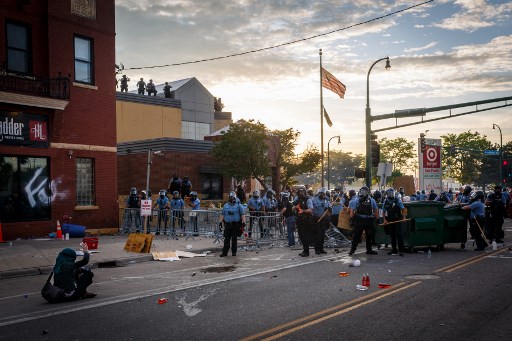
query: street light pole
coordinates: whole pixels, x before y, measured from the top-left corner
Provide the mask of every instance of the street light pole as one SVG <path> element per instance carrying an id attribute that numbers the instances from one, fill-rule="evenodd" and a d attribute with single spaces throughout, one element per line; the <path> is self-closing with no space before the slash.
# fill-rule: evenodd
<path id="1" fill-rule="evenodd" d="M 385 69 L 387 70 L 392 67 L 390 65 L 389 57 L 385 57 L 377 60 L 373 63 L 369 69 L 367 76 L 367 97 L 365 117 L 366 131 L 366 177 L 365 181 L 368 188 L 371 188 L 371 178 L 372 180 L 371 171 L 371 142 L 370 144 L 371 136 L 371 111 L 369 99 L 369 79 L 370 73 L 373 67 L 379 62 L 386 59 L 386 64 Z"/>
<path id="2" fill-rule="evenodd" d="M 500 185 L 503 180 L 503 152 L 502 137 L 502 133 L 501 129 L 498 125 L 493 123 L 493 130 L 495 130 L 496 126 L 499 130 L 500 134 L 500 164 L 499 168 L 500 174 L 500 181 L 499 179 Z"/>
<path id="3" fill-rule="evenodd" d="M 330 187 L 330 148 L 329 146 L 332 139 L 337 138 L 338 138 L 338 144 L 342 144 L 341 143 L 340 135 L 336 136 L 334 136 L 330 138 L 328 142 L 327 159 L 327 188 L 329 191 Z"/>

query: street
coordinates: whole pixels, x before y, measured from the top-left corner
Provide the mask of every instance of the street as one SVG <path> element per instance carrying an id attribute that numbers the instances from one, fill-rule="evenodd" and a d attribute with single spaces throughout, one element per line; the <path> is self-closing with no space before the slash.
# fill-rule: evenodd
<path id="1" fill-rule="evenodd" d="M 95 276 L 91 291 L 98 293 L 98 298 L 54 305 L 46 304 L 39 292 L 46 279 L 45 275 L 0 280 L 0 312 L 1 340 L 171 340 L 254 340 L 258 339 L 307 340 L 323 338 L 368 340 L 377 338 L 390 340 L 411 339 L 507 339 L 512 331 L 509 321 L 512 316 L 512 299 L 510 293 L 512 278 L 512 252 L 508 246 L 502 246 L 497 251 L 473 252 L 469 241 L 465 250 L 459 250 L 457 244 L 447 244 L 444 251 L 436 252 L 429 258 L 425 248 L 401 257 L 387 255 L 387 250 L 381 248 L 379 255 L 367 256 L 361 247 L 351 258 L 346 247 L 336 254 L 329 248 L 329 254 L 304 258 L 298 256 L 299 251 L 284 247 L 265 248 L 260 251 L 240 251 L 237 257 L 218 258 L 218 254 L 172 262 L 149 262 L 132 264 L 122 267 L 94 269 Z M 368 292 L 355 290 L 365 272 L 369 274 L 371 282 Z M 350 267 L 353 259 L 361 260 L 361 267 Z M 378 283 L 392 284 L 389 289 L 378 289 Z M 167 303 L 157 304 L 160 298 L 168 298 Z M 339 277 L 341 271 L 349 272 L 349 276 Z"/>

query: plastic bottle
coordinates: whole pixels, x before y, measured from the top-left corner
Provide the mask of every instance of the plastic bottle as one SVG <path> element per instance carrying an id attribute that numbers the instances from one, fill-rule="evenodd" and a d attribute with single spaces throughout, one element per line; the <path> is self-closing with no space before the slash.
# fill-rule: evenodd
<path id="1" fill-rule="evenodd" d="M 370 285 L 370 278 L 368 273 L 366 273 L 366 286 L 369 287 Z"/>
<path id="2" fill-rule="evenodd" d="M 157 302 L 159 305 L 164 304 L 168 302 L 168 299 L 166 298 L 159 298 Z"/>
<path id="3" fill-rule="evenodd" d="M 430 248 L 428 251 L 428 257 L 427 255 L 428 259 L 431 259 L 432 255 Z"/>
<path id="4" fill-rule="evenodd" d="M 390 288 L 391 286 L 391 284 L 385 283 L 379 283 L 378 286 L 378 288 Z"/>
<path id="5" fill-rule="evenodd" d="M 339 276 L 342 277 L 346 277 L 350 275 L 348 272 L 339 272 Z"/>
<path id="6" fill-rule="evenodd" d="M 497 250 L 497 245 L 496 241 L 493 241 L 492 244 L 492 250 L 495 251 Z"/>
<path id="7" fill-rule="evenodd" d="M 361 284 L 362 286 L 366 286 L 366 276 L 367 275 L 363 274 L 362 279 L 362 283 Z"/>

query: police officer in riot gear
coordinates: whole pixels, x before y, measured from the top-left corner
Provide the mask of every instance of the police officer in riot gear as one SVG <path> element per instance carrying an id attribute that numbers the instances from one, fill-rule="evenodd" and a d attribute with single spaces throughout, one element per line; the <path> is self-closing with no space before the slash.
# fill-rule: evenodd
<path id="1" fill-rule="evenodd" d="M 494 193 L 489 194 L 485 203 L 490 209 L 490 213 L 488 221 L 488 239 L 491 241 L 495 240 L 497 244 L 498 243 L 503 243 L 504 233 L 502 226 L 504 222 L 504 218 L 506 214 L 505 207 L 506 209 L 506 200 L 502 194 L 502 187 L 498 185 L 494 189 Z"/>
<path id="2" fill-rule="evenodd" d="M 193 191 L 191 192 L 190 193 L 190 201 L 188 201 L 188 205 L 191 207 L 192 211 L 196 211 L 200 210 L 200 201 L 197 196 L 197 192 Z M 194 234 L 192 235 L 197 236 L 198 236 L 198 216 L 197 218 L 198 211 L 193 214 L 194 212 L 191 212 L 191 214 L 190 219 L 193 226 Z"/>
<path id="3" fill-rule="evenodd" d="M 357 196 L 351 204 L 350 216 L 354 221 L 354 234 L 351 248 L 348 255 L 353 255 L 361 239 L 363 231 L 365 232 L 366 250 L 366 254 L 377 254 L 377 252 L 372 250 L 372 235 L 376 219 L 379 219 L 379 212 L 378 207 L 374 199 L 370 197 L 369 188 L 365 186 L 360 189 L 358 198 Z"/>
<path id="4" fill-rule="evenodd" d="M 392 223 L 404 219 L 405 213 L 404 205 L 392 187 L 386 191 L 386 198 L 383 204 L 383 215 L 386 233 L 388 230 L 391 237 L 392 250 L 387 254 L 392 255 L 400 254 L 398 255 L 403 256 L 404 248 L 404 243 L 403 228 L 402 223 Z M 398 250 L 397 247 L 397 241 L 398 243 Z"/>
<path id="5" fill-rule="evenodd" d="M 155 202 L 154 208 L 158 208 L 158 226 L 155 235 L 159 235 L 160 233 L 162 219 L 164 222 L 164 235 L 167 234 L 167 230 L 168 212 L 171 207 L 169 198 L 166 195 L 166 190 L 162 188 L 159 192 L 159 196 Z"/>
<path id="6" fill-rule="evenodd" d="M 303 252 L 298 255 L 305 257 L 309 257 L 309 245 L 311 237 L 311 232 L 313 221 L 313 203 L 311 199 L 307 194 L 305 187 L 302 186 L 297 189 L 298 198 L 293 202 L 293 211 L 297 214 L 297 219 L 296 221 L 299 238 L 303 246 Z"/>
<path id="7" fill-rule="evenodd" d="M 174 191 L 172 194 L 172 198 L 170 201 L 170 206 L 172 210 L 172 230 L 171 235 L 177 238 L 176 228 L 179 225 L 180 230 L 183 230 L 183 221 L 185 204 L 183 198 L 182 200 L 178 191 Z"/>
<path id="8" fill-rule="evenodd" d="M 126 205 L 128 210 L 127 219 L 127 228 L 130 229 L 132 224 L 132 220 L 136 221 L 135 222 L 136 228 L 136 233 L 140 233 L 141 220 L 140 219 L 140 204 L 141 206 L 140 198 L 137 193 L 137 189 L 133 186 L 130 191 L 130 194 L 126 201 Z"/>
<path id="9" fill-rule="evenodd" d="M 317 254 L 321 254 L 328 253 L 323 249 L 325 231 L 329 228 L 330 220 L 330 215 L 332 212 L 332 210 L 329 199 L 326 196 L 326 189 L 323 187 L 318 190 L 318 194 L 312 199 L 313 207 L 313 219 L 312 234 L 314 242 L 315 252 Z"/>
<path id="10" fill-rule="evenodd" d="M 188 177 L 189 176 L 184 176 L 181 182 L 181 194 L 183 199 L 185 199 L 185 197 L 190 196 L 192 187 L 192 184 Z"/>
<path id="11" fill-rule="evenodd" d="M 224 206 L 220 215 L 219 222 L 219 226 L 222 230 L 222 226 L 224 222 L 224 245 L 220 257 L 226 257 L 231 245 L 232 256 L 236 256 L 237 248 L 237 238 L 242 235 L 243 230 L 245 227 L 245 220 L 244 207 L 238 202 L 235 191 L 230 191 L 228 197 L 228 202 Z"/>
<path id="12" fill-rule="evenodd" d="M 260 194 L 258 190 L 254 190 L 252 196 L 248 201 L 248 207 L 250 215 L 249 222 L 249 238 L 252 234 L 252 229 L 256 220 L 258 221 L 259 229 L 261 234 L 263 231 L 263 223 L 259 217 L 263 216 L 264 210 L 264 206 L 263 201 L 260 197 Z"/>
<path id="13" fill-rule="evenodd" d="M 483 191 L 476 191 L 471 198 L 471 203 L 460 208 L 466 210 L 470 210 L 470 233 L 472 237 L 475 241 L 476 247 L 475 251 L 483 251 L 488 245 L 484 238 L 483 233 L 483 228 L 485 220 L 485 206 L 484 202 L 485 198 L 485 195 Z"/>

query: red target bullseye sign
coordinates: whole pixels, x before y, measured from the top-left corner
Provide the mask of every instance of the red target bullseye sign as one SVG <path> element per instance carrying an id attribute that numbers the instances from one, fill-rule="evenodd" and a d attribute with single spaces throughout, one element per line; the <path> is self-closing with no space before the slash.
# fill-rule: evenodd
<path id="1" fill-rule="evenodd" d="M 438 146 L 428 146 L 424 153 L 423 154 L 423 167 L 426 168 L 438 168 L 441 166 L 440 159 L 440 147 Z"/>

